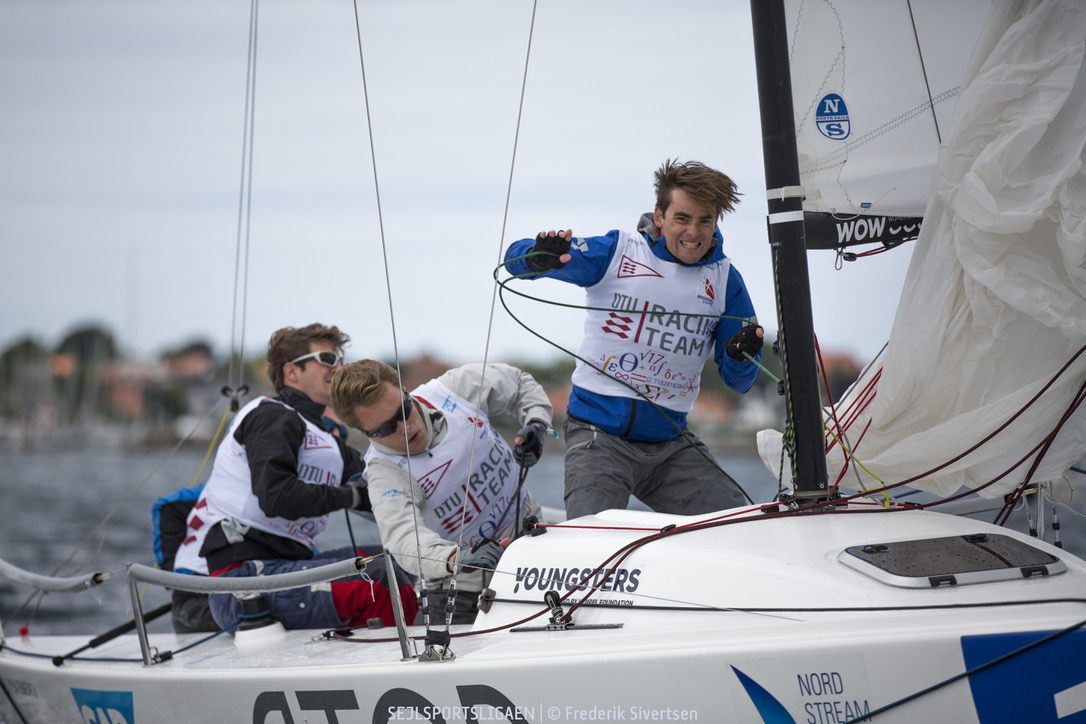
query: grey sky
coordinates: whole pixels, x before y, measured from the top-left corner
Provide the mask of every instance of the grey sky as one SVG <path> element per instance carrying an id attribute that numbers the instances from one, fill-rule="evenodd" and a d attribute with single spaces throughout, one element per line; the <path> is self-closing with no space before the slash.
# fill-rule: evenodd
<path id="1" fill-rule="evenodd" d="M 745 277 L 768 336 L 776 337 L 776 315 L 765 227 L 764 185 L 748 3 L 713 0 L 636 1 L 539 0 L 515 161 L 513 151 L 533 4 L 527 0 L 358 1 L 371 129 L 368 125 L 352 3 L 347 0 L 263 0 L 260 12 L 245 344 L 258 353 L 274 328 L 318 321 L 337 324 L 354 337 L 348 357 L 407 355 L 428 351 L 455 362 L 482 360 L 489 335 L 491 360 L 555 357 L 559 353 L 518 326 L 494 300 L 492 272 L 508 242 L 546 229 L 570 227 L 581 237 L 633 226 L 652 207 L 652 173 L 665 158 L 697 159 L 731 174 L 744 194 L 740 210 L 724 219 L 725 250 Z M 130 353 L 145 357 L 202 336 L 224 353 L 231 343 L 233 290 L 238 232 L 249 3 L 241 0 L 52 2 L 9 0 L 0 5 L 0 235 L 6 272 L 0 287 L 0 348 L 29 333 L 52 345 L 77 323 L 108 325 Z M 816 328 L 823 349 L 873 356 L 887 336 L 910 252 L 900 250 L 836 270 L 831 252 L 810 254 Z M 513 299 L 515 310 L 531 328 L 569 348 L 578 344 L 584 313 Z M 582 302 L 580 289 L 543 281 L 517 289 L 567 303 Z M 372 131 L 381 204 L 379 220 L 369 140 Z"/>

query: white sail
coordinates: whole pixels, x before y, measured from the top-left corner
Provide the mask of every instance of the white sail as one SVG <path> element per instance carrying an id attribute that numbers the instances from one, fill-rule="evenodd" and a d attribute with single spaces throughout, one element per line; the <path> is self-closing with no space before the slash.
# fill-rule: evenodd
<path id="1" fill-rule="evenodd" d="M 1086 354 L 1073 359 L 1086 342 L 1086 49 L 1086 7 L 1074 0 L 995 3 L 982 30 L 960 90 L 952 119 L 945 125 L 931 192 L 883 364 L 872 367 L 837 406 L 839 417 L 849 418 L 848 438 L 860 463 L 840 481 L 845 486 L 872 486 L 906 480 L 953 460 L 950 464 L 912 485 L 945 496 L 966 485 L 989 497 L 1005 494 L 1025 480 L 1037 448 L 1058 426 L 1086 378 Z M 1060 478 L 1086 449 L 1086 412 L 1080 409 L 1065 421 L 1031 477 L 1038 481 Z M 759 451 L 772 470 L 779 466 L 780 433 L 765 431 L 759 434 Z M 829 439 L 830 483 L 836 481 L 845 462 L 839 443 Z M 963 453 L 993 433 L 992 440 L 957 460 Z M 1013 472 L 983 488 L 1022 460 Z"/>
<path id="2" fill-rule="evenodd" d="M 829 213 L 843 219 L 860 213 L 920 217 L 926 205 L 941 129 L 946 126 L 958 95 L 960 81 L 991 0 L 915 0 L 911 2 L 797 2 L 786 3 L 790 32 L 790 67 L 801 178 L 805 193 L 804 211 Z"/>

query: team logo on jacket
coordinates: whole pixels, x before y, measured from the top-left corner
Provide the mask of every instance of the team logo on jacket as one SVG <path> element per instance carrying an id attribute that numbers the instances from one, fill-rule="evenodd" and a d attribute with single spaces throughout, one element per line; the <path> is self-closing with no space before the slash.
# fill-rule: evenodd
<path id="1" fill-rule="evenodd" d="M 602 328 L 603 332 L 615 335 L 623 339 L 627 339 L 631 330 L 633 325 L 633 321 L 632 317 L 622 315 L 615 312 L 610 312 L 606 322 Z"/>
<path id="2" fill-rule="evenodd" d="M 663 275 L 658 272 L 654 269 L 642 263 L 632 260 L 624 254 L 620 261 L 617 273 L 617 278 L 644 277 L 654 277 L 663 278 Z"/>
<path id="3" fill-rule="evenodd" d="M 437 488 L 450 466 L 452 461 L 448 461 L 442 465 L 424 474 L 418 478 L 418 483 L 426 498 L 429 499 Z"/>
<path id="4" fill-rule="evenodd" d="M 455 411 L 457 406 L 457 402 L 451 396 L 447 396 L 441 406 L 441 409 L 446 412 L 451 413 Z M 422 401 L 425 403 L 425 400 Z"/>
<path id="5" fill-rule="evenodd" d="M 711 303 L 715 301 L 716 298 L 715 287 L 707 275 L 703 280 L 704 295 L 699 295 L 700 298 L 707 303 Z"/>
<path id="6" fill-rule="evenodd" d="M 327 441 L 312 431 L 307 431 L 305 437 L 304 444 L 304 449 L 310 450 L 313 449 L 321 449 L 330 448 L 333 446 L 327 443 Z"/>

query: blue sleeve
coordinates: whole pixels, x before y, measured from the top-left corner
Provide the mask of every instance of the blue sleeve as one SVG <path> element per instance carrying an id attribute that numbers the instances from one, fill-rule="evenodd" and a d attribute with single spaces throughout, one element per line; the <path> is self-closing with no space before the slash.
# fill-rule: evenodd
<path id="1" fill-rule="evenodd" d="M 575 237 L 570 249 L 571 259 L 563 268 L 534 274 L 530 271 L 523 257 L 530 251 L 535 242 L 535 238 L 522 239 L 511 244 L 505 256 L 507 271 L 514 276 L 523 276 L 528 279 L 551 278 L 585 287 L 593 286 L 602 279 L 611 261 L 617 244 L 619 232 L 615 230 L 603 236 L 579 238 Z"/>
<path id="2" fill-rule="evenodd" d="M 756 315 L 744 281 L 734 265 L 730 269 L 727 287 L 728 298 L 725 309 L 725 315 L 718 324 L 715 334 L 715 359 L 721 379 L 732 389 L 744 394 L 751 388 L 759 372 L 758 366 L 748 360 L 736 360 L 727 355 L 725 347 L 729 339 L 741 329 L 751 323 L 756 323 Z M 754 358 L 761 361 L 761 352 Z"/>

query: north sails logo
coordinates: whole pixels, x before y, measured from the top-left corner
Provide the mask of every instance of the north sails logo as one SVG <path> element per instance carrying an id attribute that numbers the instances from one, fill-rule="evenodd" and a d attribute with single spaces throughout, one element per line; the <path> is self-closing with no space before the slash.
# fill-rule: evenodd
<path id="1" fill-rule="evenodd" d="M 654 277 L 663 278 L 663 275 L 658 272 L 654 269 L 642 263 L 632 260 L 624 254 L 621 259 L 617 274 L 617 278 L 643 277 Z"/>
<path id="2" fill-rule="evenodd" d="M 610 312 L 607 320 L 603 327 L 601 328 L 603 332 L 613 334 L 623 339 L 627 339 L 633 326 L 633 321 L 632 317 L 618 314 L 614 312 Z"/>
<path id="3" fill-rule="evenodd" d="M 850 134 L 850 119 L 847 107 L 842 97 L 835 93 L 829 93 L 818 102 L 815 121 L 816 126 L 821 134 L 832 140 L 838 141 L 846 139 Z"/>

